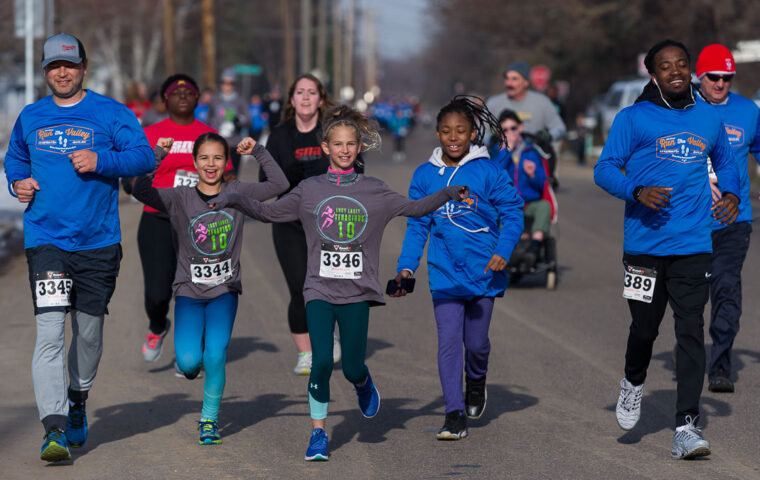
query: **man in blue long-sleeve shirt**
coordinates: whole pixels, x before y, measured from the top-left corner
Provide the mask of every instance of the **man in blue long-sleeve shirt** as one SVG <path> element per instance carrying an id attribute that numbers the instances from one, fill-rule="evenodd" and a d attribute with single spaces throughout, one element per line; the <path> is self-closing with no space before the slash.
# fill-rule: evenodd
<path id="1" fill-rule="evenodd" d="M 718 113 L 704 102 L 696 102 L 690 80 L 690 57 L 684 45 L 669 39 L 652 46 L 644 62 L 652 78 L 635 104 L 617 115 L 594 173 L 596 183 L 608 192 L 626 201 L 624 228 L 624 296 L 627 300 L 632 317 L 625 359 L 625 376 L 622 380 L 616 415 L 620 427 L 630 431 L 638 422 L 645 378 L 658 330 L 668 302 L 674 312 L 677 347 L 677 371 L 676 429 L 671 455 L 674 459 L 710 455 L 710 446 L 697 426 L 700 398 L 704 380 L 705 365 L 703 312 L 709 293 L 712 248 L 711 231 L 713 218 L 724 224 L 732 223 L 738 215 L 739 195 L 738 170 L 734 161 L 725 128 Z M 711 160 L 722 189 L 722 198 L 713 206 L 707 171 L 708 156 Z"/>
<path id="2" fill-rule="evenodd" d="M 41 460 L 56 461 L 71 459 L 68 446 L 81 447 L 87 436 L 86 399 L 95 377 L 102 352 L 102 329 L 107 307 L 114 290 L 122 254 L 118 210 L 118 179 L 147 173 L 155 167 L 153 153 L 136 118 L 124 105 L 81 87 L 87 71 L 87 57 L 82 43 L 72 35 L 60 34 L 47 39 L 43 48 L 42 66 L 44 76 L 52 94 L 24 108 L 14 126 L 4 164 L 10 193 L 27 206 L 24 215 L 24 235 L 37 331 L 32 367 L 33 384 L 40 417 L 46 432 L 41 451 Z M 73 335 L 68 356 L 69 385 L 67 390 L 64 333 L 66 312 L 71 313 Z"/>

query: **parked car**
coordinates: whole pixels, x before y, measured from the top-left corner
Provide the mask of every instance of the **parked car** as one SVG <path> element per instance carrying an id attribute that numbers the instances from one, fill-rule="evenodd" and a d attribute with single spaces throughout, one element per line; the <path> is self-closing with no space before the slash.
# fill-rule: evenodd
<path id="1" fill-rule="evenodd" d="M 636 77 L 634 78 L 622 79 L 613 83 L 603 98 L 599 106 L 599 118 L 602 138 L 606 141 L 609 130 L 617 113 L 624 108 L 633 104 L 641 93 L 644 87 L 649 81 L 649 77 Z"/>

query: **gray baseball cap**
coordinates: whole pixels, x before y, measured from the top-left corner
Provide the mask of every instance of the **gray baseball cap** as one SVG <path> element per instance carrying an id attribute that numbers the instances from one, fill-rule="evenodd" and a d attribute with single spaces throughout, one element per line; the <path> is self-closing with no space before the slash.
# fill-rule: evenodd
<path id="1" fill-rule="evenodd" d="M 43 54 L 41 64 L 43 69 L 51 62 L 62 60 L 70 62 L 75 64 L 79 64 L 87 60 L 85 50 L 81 42 L 74 36 L 67 34 L 57 34 L 47 39 L 44 44 L 43 49 Z"/>

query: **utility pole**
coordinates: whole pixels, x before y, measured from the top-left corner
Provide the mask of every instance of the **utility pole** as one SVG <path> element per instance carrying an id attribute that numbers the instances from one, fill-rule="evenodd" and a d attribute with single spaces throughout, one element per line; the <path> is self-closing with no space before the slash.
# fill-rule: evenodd
<path id="1" fill-rule="evenodd" d="M 344 71 L 344 85 L 347 86 L 353 87 L 353 64 L 355 32 L 356 4 L 354 0 L 348 0 L 346 24 L 346 29 L 347 31 L 344 39 L 345 49 L 345 55 L 344 60 L 345 64 Z"/>
<path id="2" fill-rule="evenodd" d="M 365 92 L 371 91 L 377 84 L 377 43 L 375 17 L 375 10 L 367 10 L 364 17 L 365 33 L 365 46 L 366 50 L 365 55 Z"/>
<path id="3" fill-rule="evenodd" d="M 289 87 L 293 82 L 295 78 L 295 61 L 293 49 L 294 47 L 292 25 L 290 19 L 290 14 L 288 6 L 288 0 L 280 0 L 281 8 L 281 19 L 283 27 L 284 37 L 285 84 Z"/>
<path id="4" fill-rule="evenodd" d="M 301 0 L 301 25 L 300 48 L 300 73 L 310 72 L 312 66 L 311 55 L 311 48 L 312 44 L 311 40 L 312 32 L 312 25 L 311 0 Z"/>
<path id="5" fill-rule="evenodd" d="M 327 16 L 328 0 L 317 0 L 318 17 L 317 32 L 317 39 L 316 66 L 317 70 L 323 74 L 327 72 L 326 58 L 327 44 Z"/>
<path id="6" fill-rule="evenodd" d="M 165 66 L 167 76 L 176 73 L 174 30 L 174 15 L 173 0 L 164 0 L 164 5 L 163 12 L 164 16 L 163 20 L 164 34 L 164 44 Z"/>
<path id="7" fill-rule="evenodd" d="M 207 88 L 216 89 L 215 40 L 215 21 L 213 5 L 213 0 L 202 0 L 202 28 L 204 64 L 203 73 L 204 84 Z"/>
<path id="8" fill-rule="evenodd" d="M 333 98 L 339 98 L 340 90 L 343 85 L 342 62 L 343 43 L 342 36 L 342 17 L 341 0 L 332 0 L 333 8 L 332 30 L 333 36 L 332 44 L 333 54 L 333 72 L 332 76 Z"/>

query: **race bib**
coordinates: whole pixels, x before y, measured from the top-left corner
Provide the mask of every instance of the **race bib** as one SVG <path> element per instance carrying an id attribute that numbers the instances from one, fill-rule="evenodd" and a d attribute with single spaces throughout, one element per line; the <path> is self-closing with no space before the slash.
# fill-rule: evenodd
<path id="1" fill-rule="evenodd" d="M 626 265 L 624 272 L 624 282 L 623 297 L 627 299 L 651 303 L 653 297 L 657 274 L 656 270 L 648 268 Z"/>
<path id="2" fill-rule="evenodd" d="M 232 277 L 233 273 L 231 258 L 225 256 L 217 258 L 199 257 L 191 257 L 190 264 L 191 279 L 193 283 L 209 285 L 218 285 L 223 283 Z"/>
<path id="3" fill-rule="evenodd" d="M 66 273 L 49 271 L 36 274 L 35 289 L 36 307 L 40 308 L 49 307 L 63 307 L 70 306 L 70 295 L 73 282 Z"/>
<path id="4" fill-rule="evenodd" d="M 352 244 L 344 244 L 322 243 L 320 262 L 320 277 L 340 279 L 360 279 L 363 267 L 363 262 L 362 245 Z"/>
<path id="5" fill-rule="evenodd" d="M 173 187 L 186 186 L 190 187 L 194 187 L 198 184 L 199 180 L 199 176 L 197 172 L 193 172 L 184 170 L 177 170 L 174 177 L 174 182 Z"/>

